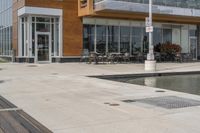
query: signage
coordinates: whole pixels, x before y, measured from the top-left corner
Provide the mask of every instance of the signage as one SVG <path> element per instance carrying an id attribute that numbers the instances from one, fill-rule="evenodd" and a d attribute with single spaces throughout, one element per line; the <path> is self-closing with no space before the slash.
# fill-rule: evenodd
<path id="1" fill-rule="evenodd" d="M 147 27 L 146 28 L 146 32 L 153 32 L 153 26 L 149 26 Z"/>
<path id="2" fill-rule="evenodd" d="M 146 16 L 145 21 L 145 25 L 146 27 L 150 27 L 151 26 L 151 22 L 148 16 L 147 18 Z"/>
<path id="3" fill-rule="evenodd" d="M 87 6 L 87 0 L 80 0 L 80 4 L 81 8 L 83 8 Z"/>

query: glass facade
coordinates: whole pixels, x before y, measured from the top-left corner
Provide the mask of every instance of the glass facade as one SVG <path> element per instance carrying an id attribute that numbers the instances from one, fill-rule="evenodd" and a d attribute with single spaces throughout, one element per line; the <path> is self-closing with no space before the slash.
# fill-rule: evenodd
<path id="1" fill-rule="evenodd" d="M 12 47 L 12 0 L 0 0 L 0 56 L 11 56 L 12 52 L 11 53 Z"/>
<path id="2" fill-rule="evenodd" d="M 153 0 L 153 4 L 155 5 L 168 6 L 173 7 L 188 8 L 200 9 L 200 1 L 198 0 Z M 121 1 L 130 2 L 137 3 L 148 4 L 149 2 L 149 0 L 112 0 L 115 1 Z M 95 2 L 99 2 L 104 0 L 95 0 Z"/>
<path id="3" fill-rule="evenodd" d="M 129 53 L 133 55 L 136 53 L 148 53 L 148 47 L 149 43 L 148 34 L 145 30 L 144 22 L 140 21 L 129 21 L 127 20 L 125 24 L 123 20 L 95 19 L 84 20 L 84 35 L 83 33 L 84 41 L 84 49 L 88 49 L 89 51 L 93 51 L 104 54 L 115 52 L 125 53 Z M 162 23 L 154 23 L 153 40 L 153 46 L 160 45 L 167 42 L 180 45 L 182 49 L 182 53 L 190 53 L 192 48 L 195 52 L 195 50 L 198 45 L 194 43 L 197 38 L 197 26 L 195 25 L 184 24 Z M 193 46 L 191 46 L 191 42 Z"/>
<path id="4" fill-rule="evenodd" d="M 39 42 L 38 34 L 43 35 L 43 34 L 48 35 L 51 41 L 50 42 L 48 46 L 48 49 L 51 49 L 51 55 L 52 57 L 56 57 L 59 56 L 60 48 L 60 43 L 59 38 L 60 34 L 59 22 L 59 18 L 57 17 L 50 17 L 44 16 L 46 17 L 28 16 L 30 17 L 20 17 L 20 24 L 19 28 L 20 32 L 19 47 L 19 56 L 22 57 L 35 57 L 37 53 L 36 48 L 39 48 L 39 46 L 36 47 L 37 44 L 35 43 Z"/>

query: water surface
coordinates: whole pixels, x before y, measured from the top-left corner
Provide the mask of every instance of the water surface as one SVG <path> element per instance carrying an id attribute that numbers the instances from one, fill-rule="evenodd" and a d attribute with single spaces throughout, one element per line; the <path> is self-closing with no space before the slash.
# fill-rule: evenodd
<path id="1" fill-rule="evenodd" d="M 142 85 L 159 88 L 167 89 L 175 91 L 183 92 L 187 93 L 200 95 L 200 74 L 195 74 L 197 75 L 185 75 L 169 76 L 151 77 L 139 78 L 131 79 L 131 78 L 124 80 L 123 78 L 123 81 L 128 83 Z"/>

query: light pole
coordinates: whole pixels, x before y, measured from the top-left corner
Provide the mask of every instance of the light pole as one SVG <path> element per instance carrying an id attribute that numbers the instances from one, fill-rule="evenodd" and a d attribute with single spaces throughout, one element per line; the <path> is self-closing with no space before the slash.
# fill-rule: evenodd
<path id="1" fill-rule="evenodd" d="M 156 71 L 156 61 L 154 59 L 154 48 L 152 43 L 153 43 L 152 39 L 153 35 L 153 31 L 152 20 L 152 0 L 149 0 L 149 15 L 148 22 L 149 20 L 147 27 L 146 32 L 149 32 L 149 51 L 147 55 L 147 60 L 145 62 L 145 71 Z"/>

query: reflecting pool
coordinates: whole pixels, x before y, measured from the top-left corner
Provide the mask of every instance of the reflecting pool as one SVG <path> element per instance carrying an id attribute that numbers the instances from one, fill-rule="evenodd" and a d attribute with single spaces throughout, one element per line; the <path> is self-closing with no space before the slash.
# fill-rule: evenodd
<path id="1" fill-rule="evenodd" d="M 175 91 L 183 92 L 187 93 L 200 95 L 200 74 L 195 74 L 197 75 L 186 75 L 168 76 L 151 77 L 135 78 L 127 78 L 122 80 L 122 82 L 130 83 L 133 84 L 142 85 L 159 88 L 167 89 Z"/>

